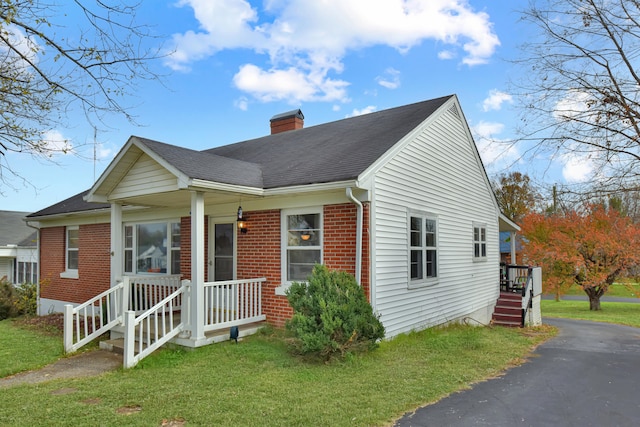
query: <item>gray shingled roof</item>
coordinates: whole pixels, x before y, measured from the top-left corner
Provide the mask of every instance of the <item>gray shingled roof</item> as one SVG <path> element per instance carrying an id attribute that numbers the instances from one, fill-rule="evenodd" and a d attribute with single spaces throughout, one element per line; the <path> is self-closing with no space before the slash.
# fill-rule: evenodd
<path id="1" fill-rule="evenodd" d="M 270 189 L 283 187 L 354 180 L 405 136 L 418 126 L 454 95 L 443 97 L 297 130 L 285 132 L 202 151 L 198 151 L 137 137 L 135 138 L 170 164 L 190 178 L 236 185 Z M 86 191 L 28 216 L 34 217 L 104 208 L 110 205 L 83 202 Z"/>
<path id="2" fill-rule="evenodd" d="M 157 154 L 170 164 L 190 178 L 222 183 L 262 188 L 262 173 L 260 165 L 200 151 L 193 150 L 138 137 L 134 137 L 139 141 Z"/>
<path id="3" fill-rule="evenodd" d="M 206 150 L 205 152 L 261 165 L 265 189 L 319 183 L 334 182 L 355 179 L 401 139 L 426 119 L 452 96 L 440 98 L 381 111 L 297 130 L 285 132 L 256 139 Z"/>
<path id="4" fill-rule="evenodd" d="M 32 228 L 28 227 L 23 219 L 27 216 L 28 212 L 8 211 L 0 211 L 0 246 L 14 245 L 23 246 L 36 246 L 36 231 Z"/>

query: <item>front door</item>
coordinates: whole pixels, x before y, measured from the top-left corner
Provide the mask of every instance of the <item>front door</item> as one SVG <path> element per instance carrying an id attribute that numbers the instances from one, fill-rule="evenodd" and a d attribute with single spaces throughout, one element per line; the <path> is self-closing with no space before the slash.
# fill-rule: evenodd
<path id="1" fill-rule="evenodd" d="M 232 222 L 216 222 L 212 221 L 210 225 L 210 233 L 209 268 L 208 281 L 218 281 L 235 280 L 235 275 L 236 264 L 235 255 L 235 224 Z"/>

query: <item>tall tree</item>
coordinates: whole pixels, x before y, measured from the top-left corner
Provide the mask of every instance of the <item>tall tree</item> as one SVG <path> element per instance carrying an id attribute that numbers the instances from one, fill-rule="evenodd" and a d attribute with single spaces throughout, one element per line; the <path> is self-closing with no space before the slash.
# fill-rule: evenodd
<path id="1" fill-rule="evenodd" d="M 133 121 L 128 106 L 123 103 L 125 96 L 134 93 L 138 79 L 154 79 L 158 77 L 149 66 L 152 60 L 158 58 L 159 48 L 146 48 L 152 36 L 147 26 L 136 24 L 136 11 L 141 3 L 111 0 L 92 2 L 79 0 L 58 2 L 27 0 L 1 0 L 0 5 L 0 180 L 6 184 L 9 176 L 20 176 L 7 161 L 7 153 L 13 152 L 48 158 L 54 153 L 69 151 L 70 144 L 51 144 L 44 136 L 45 132 L 65 126 L 68 112 L 75 109 L 83 111 L 88 121 L 98 123 L 109 113 L 115 113 Z"/>
<path id="2" fill-rule="evenodd" d="M 555 293 L 557 299 L 567 285 L 575 284 L 581 287 L 589 297 L 591 310 L 600 310 L 600 298 L 614 282 L 640 263 L 640 225 L 635 223 L 615 209 L 608 209 L 601 204 L 586 206 L 583 210 L 547 215 L 534 213 L 526 216 L 521 225 L 524 241 L 524 252 L 528 262 L 541 266 L 543 273 L 543 285 L 547 290 Z"/>
<path id="3" fill-rule="evenodd" d="M 523 57 L 517 61 L 523 68 L 514 86 L 522 113 L 521 141 L 536 144 L 529 152 L 539 155 L 541 151 L 552 156 L 576 156 L 594 164 L 593 174 L 604 188 L 611 190 L 640 189 L 640 73 L 640 0 L 532 0 L 528 9 L 523 12 L 523 19 L 536 27 L 540 32 L 522 47 Z"/>
<path id="4" fill-rule="evenodd" d="M 497 200 L 502 212 L 517 223 L 520 219 L 530 212 L 534 210 L 538 196 L 538 192 L 532 183 L 528 175 L 516 171 L 508 174 L 501 174 L 492 184 Z"/>

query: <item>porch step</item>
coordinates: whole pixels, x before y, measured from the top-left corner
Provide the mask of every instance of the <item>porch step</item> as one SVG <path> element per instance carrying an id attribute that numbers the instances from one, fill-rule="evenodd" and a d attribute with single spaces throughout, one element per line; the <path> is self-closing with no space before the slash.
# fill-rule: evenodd
<path id="1" fill-rule="evenodd" d="M 102 341 L 99 344 L 100 348 L 118 354 L 124 355 L 124 338 L 120 337 Z M 265 322 L 257 322 L 239 326 L 239 340 L 245 337 L 256 333 L 267 324 Z M 211 343 L 216 343 L 230 340 L 229 328 L 225 328 L 217 331 L 212 331 L 205 333 L 207 340 Z M 189 346 L 189 340 L 183 338 L 175 337 L 171 342 L 181 345 Z M 136 339 L 135 354 L 138 354 L 138 342 Z M 120 334 L 116 332 L 116 337 Z"/>
<path id="2" fill-rule="evenodd" d="M 521 304 L 522 299 L 519 293 L 501 292 L 492 317 L 492 324 L 507 327 L 521 327 L 522 323 L 522 311 Z"/>

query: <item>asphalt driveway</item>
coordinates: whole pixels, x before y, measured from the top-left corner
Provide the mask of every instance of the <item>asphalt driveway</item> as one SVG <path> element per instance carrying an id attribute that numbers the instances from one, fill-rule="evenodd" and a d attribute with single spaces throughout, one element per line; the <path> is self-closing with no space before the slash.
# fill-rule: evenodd
<path id="1" fill-rule="evenodd" d="M 584 321 L 545 318 L 544 323 L 555 325 L 560 329 L 558 336 L 539 346 L 527 363 L 508 371 L 501 377 L 478 384 L 469 390 L 454 394 L 434 404 L 419 409 L 414 413 L 403 416 L 395 425 L 400 426 L 626 426 L 640 426 L 640 328 Z"/>

